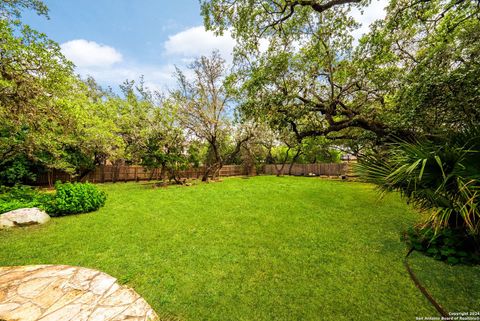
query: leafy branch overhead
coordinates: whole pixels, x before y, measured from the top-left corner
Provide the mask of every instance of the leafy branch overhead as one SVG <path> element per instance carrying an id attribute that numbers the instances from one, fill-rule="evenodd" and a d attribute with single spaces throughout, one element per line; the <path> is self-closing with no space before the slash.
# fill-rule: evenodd
<path id="1" fill-rule="evenodd" d="M 465 123 L 479 123 L 477 81 L 479 73 L 479 27 L 480 5 L 475 1 L 392 1 L 386 9 L 386 18 L 372 24 L 372 31 L 355 42 L 351 33 L 358 25 L 349 13 L 352 6 L 362 9 L 367 3 L 363 2 L 269 1 L 238 1 L 214 0 L 201 2 L 206 27 L 219 33 L 229 29 L 237 40 L 235 51 L 235 72 L 230 83 L 240 102 L 240 109 L 247 117 L 265 120 L 275 127 L 289 127 L 300 140 L 312 136 L 325 136 L 335 140 L 362 136 L 367 132 L 371 133 L 379 140 L 388 140 L 395 136 L 409 138 L 438 131 L 456 131 Z"/>
<path id="2" fill-rule="evenodd" d="M 330 10 L 339 9 L 352 4 L 360 6 L 366 5 L 360 0 L 334 0 L 328 1 L 306 0 L 280 0 L 276 1 L 230 0 L 201 0 L 201 9 L 205 27 L 220 33 L 232 27 L 235 31 L 235 35 L 240 38 L 252 38 L 253 34 L 262 35 L 270 33 L 274 33 L 286 27 L 286 23 L 290 20 L 294 20 L 290 25 L 297 24 L 305 20 L 312 13 L 320 14 Z"/>

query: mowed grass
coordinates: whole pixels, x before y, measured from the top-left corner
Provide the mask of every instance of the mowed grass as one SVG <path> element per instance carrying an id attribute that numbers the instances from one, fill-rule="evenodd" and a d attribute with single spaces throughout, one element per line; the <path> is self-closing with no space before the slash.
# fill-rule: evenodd
<path id="1" fill-rule="evenodd" d="M 140 293 L 163 318 L 186 320 L 414 320 L 418 316 L 439 316 L 413 284 L 402 263 L 406 250 L 399 233 L 419 218 L 394 193 L 380 200 L 372 185 L 307 178 L 285 177 L 256 177 L 251 179 L 229 178 L 221 182 L 183 187 L 153 188 L 148 183 L 123 183 L 99 185 L 108 195 L 107 205 L 98 212 L 54 219 L 47 225 L 0 232 L 0 265 L 63 264 L 96 268 L 114 276 Z M 422 256 L 415 256 L 411 259 L 415 269 L 425 280 L 449 311 L 479 310 L 480 269 L 476 267 L 450 267 Z"/>

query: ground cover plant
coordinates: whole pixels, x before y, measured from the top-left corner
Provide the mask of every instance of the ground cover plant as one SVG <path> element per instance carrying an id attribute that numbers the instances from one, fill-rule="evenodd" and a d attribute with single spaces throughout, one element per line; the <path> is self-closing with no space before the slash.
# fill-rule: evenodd
<path id="1" fill-rule="evenodd" d="M 56 218 L 45 226 L 0 232 L 0 265 L 49 264 L 67 264 L 96 268 L 113 275 L 139 292 L 164 319 L 173 318 L 184 320 L 412 320 L 417 316 L 437 316 L 436 312 L 411 281 L 403 265 L 407 247 L 401 240 L 401 232 L 416 222 L 418 214 L 407 207 L 397 194 L 389 194 L 381 200 L 373 185 L 307 178 L 266 176 L 247 179 L 231 178 L 215 183 L 153 189 L 151 183 L 122 183 L 97 185 L 108 194 L 106 205 L 94 214 L 78 215 Z M 480 266 L 453 267 L 428 257 L 414 254 L 410 260 L 412 267 L 440 303 L 449 311 L 469 311 L 478 308 L 480 301 Z"/>
<path id="2" fill-rule="evenodd" d="M 44 199 L 41 195 L 37 190 L 29 186 L 18 185 L 13 187 L 0 186 L 0 214 L 17 209 L 22 208 L 41 207 Z"/>
<path id="3" fill-rule="evenodd" d="M 25 208 L 38 207 L 45 211 L 51 216 L 63 216 L 73 214 L 93 212 L 104 205 L 106 200 L 106 194 L 94 185 L 89 183 L 71 183 L 69 182 L 65 183 L 57 182 L 55 185 L 55 191 L 41 191 L 37 188 L 21 185 L 17 185 L 10 188 L 4 186 L 0 188 L 0 214 L 9 211 L 21 208 Z"/>

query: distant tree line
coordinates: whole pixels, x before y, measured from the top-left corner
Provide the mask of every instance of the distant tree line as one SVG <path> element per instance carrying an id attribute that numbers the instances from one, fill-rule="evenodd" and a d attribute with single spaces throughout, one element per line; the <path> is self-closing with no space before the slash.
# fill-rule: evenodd
<path id="1" fill-rule="evenodd" d="M 422 207 L 449 209 L 431 219 L 432 226 L 468 226 L 469 231 L 477 234 L 480 229 L 480 216 L 478 208 L 479 176 L 478 130 L 480 119 L 480 6 L 477 0 L 391 0 L 386 9 L 386 17 L 373 23 L 368 33 L 356 40 L 351 34 L 359 25 L 350 15 L 351 8 L 364 9 L 370 2 L 353 0 L 341 1 L 297 1 L 203 0 L 201 4 L 205 27 L 219 34 L 230 29 L 236 41 L 233 66 L 228 66 L 216 51 L 210 57 L 198 57 L 189 67 L 188 73 L 178 68 L 174 75 L 178 84 L 168 92 L 160 93 L 146 89 L 143 79 L 126 81 L 120 88 L 121 94 L 100 87 L 93 78 L 82 79 L 74 74 L 72 63 L 65 59 L 56 43 L 21 22 L 21 12 L 27 8 L 46 16 L 48 8 L 40 0 L 0 1 L 0 155 L 0 185 L 27 182 L 38 172 L 59 169 L 82 177 L 99 164 L 123 162 L 161 169 L 162 180 L 179 181 L 177 170 L 192 166 L 206 166 L 204 180 L 216 177 L 223 165 L 241 163 L 251 166 L 266 163 L 280 163 L 338 161 L 341 153 L 355 154 L 365 161 L 363 168 L 366 177 L 390 190 L 402 190 L 409 198 L 424 197 Z M 443 180 L 433 180 L 424 187 L 420 181 L 436 175 L 439 169 Z M 450 146 L 469 152 L 442 153 Z M 458 208 L 458 199 L 468 200 L 469 208 Z M 393 176 L 404 171 L 404 177 Z M 437 194 L 444 187 L 445 195 Z"/>

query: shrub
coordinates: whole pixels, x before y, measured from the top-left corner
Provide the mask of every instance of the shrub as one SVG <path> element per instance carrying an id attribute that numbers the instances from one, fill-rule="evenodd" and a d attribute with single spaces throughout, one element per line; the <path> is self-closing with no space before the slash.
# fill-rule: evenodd
<path id="1" fill-rule="evenodd" d="M 447 255 L 452 248 L 447 244 L 452 237 L 463 244 L 471 241 L 480 247 L 480 127 L 474 127 L 462 132 L 420 139 L 413 142 L 402 141 L 389 145 L 384 154 L 379 153 L 365 156 L 360 159 L 357 169 L 362 177 L 368 181 L 376 184 L 384 191 L 398 191 L 413 205 L 424 212 L 429 214 L 417 236 L 411 235 L 412 239 L 423 245 L 416 246 L 432 255 L 456 264 L 462 257 Z M 460 246 L 455 251 L 464 253 Z"/>
<path id="2" fill-rule="evenodd" d="M 52 216 L 62 216 L 72 214 L 92 212 L 98 209 L 104 205 L 106 200 L 106 194 L 102 191 L 98 190 L 93 184 L 87 183 L 62 183 L 58 182 L 55 184 L 56 190 L 56 194 L 50 199 L 45 199 L 43 206 L 47 212 Z"/>
<path id="3" fill-rule="evenodd" d="M 104 192 L 98 190 L 94 185 L 87 183 L 61 183 L 59 182 L 55 185 L 56 189 L 56 194 L 41 193 L 36 189 L 28 186 L 18 185 L 11 187 L 0 186 L 0 214 L 9 211 L 21 208 L 27 208 L 38 207 L 44 210 L 52 216 L 62 216 L 72 214 L 91 212 L 96 210 L 105 204 L 106 196 Z"/>
<path id="4" fill-rule="evenodd" d="M 8 161 L 4 161 L 0 167 L 0 185 L 14 186 L 19 182 L 27 182 L 32 181 L 36 178 L 31 169 L 32 163 L 24 156 L 19 156 L 19 157 L 12 159 Z"/>
<path id="5" fill-rule="evenodd" d="M 0 213 L 4 213 L 10 211 L 21 208 L 42 207 L 45 200 L 45 197 L 32 187 L 20 185 L 17 185 L 13 187 L 6 187 L 4 186 L 0 187 Z"/>
<path id="6" fill-rule="evenodd" d="M 38 207 L 38 204 L 31 202 L 25 202 L 14 200 L 7 201 L 3 200 L 0 200 L 0 214 L 14 210 L 21 208 L 27 208 Z"/>
<path id="7" fill-rule="evenodd" d="M 445 228 L 456 229 L 462 229 L 473 236 L 480 237 L 480 127 L 462 133 L 445 137 L 439 137 L 434 140 L 423 139 L 412 143 L 406 142 L 399 142 L 390 146 L 387 153 L 383 155 L 378 154 L 364 157 L 360 160 L 358 168 L 359 172 L 367 181 L 378 184 L 383 191 L 398 191 L 414 206 L 431 214 L 426 223 L 433 227 L 438 231 Z"/>
<path id="8" fill-rule="evenodd" d="M 30 201 L 35 199 L 38 195 L 38 191 L 34 188 L 29 186 L 21 185 L 16 185 L 12 187 L 2 186 L 0 188 L 0 199 L 7 200 L 11 199 L 22 200 Z"/>
<path id="9" fill-rule="evenodd" d="M 435 232 L 432 228 L 425 227 L 423 228 L 410 228 L 405 235 L 405 242 L 418 251 L 423 252 L 427 255 L 432 257 L 437 260 L 445 261 L 450 264 L 480 264 L 480 255 L 478 246 L 473 237 L 461 229 L 443 229 L 440 231 Z"/>

